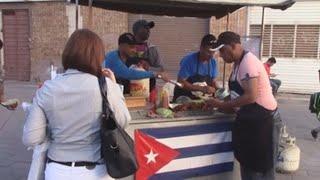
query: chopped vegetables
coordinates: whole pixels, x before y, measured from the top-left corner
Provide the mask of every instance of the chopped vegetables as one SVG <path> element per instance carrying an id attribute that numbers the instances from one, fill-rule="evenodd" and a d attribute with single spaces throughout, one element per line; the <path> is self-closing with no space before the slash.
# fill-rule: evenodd
<path id="1" fill-rule="evenodd" d="M 172 110 L 164 108 L 158 108 L 156 111 L 157 114 L 164 118 L 174 118 L 174 112 Z"/>

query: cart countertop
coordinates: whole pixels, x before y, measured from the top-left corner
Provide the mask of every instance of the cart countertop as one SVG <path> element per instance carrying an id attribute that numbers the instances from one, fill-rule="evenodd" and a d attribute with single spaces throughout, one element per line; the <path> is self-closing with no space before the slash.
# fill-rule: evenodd
<path id="1" fill-rule="evenodd" d="M 222 119 L 233 119 L 234 115 L 232 114 L 226 114 L 216 111 L 186 111 L 179 113 L 179 117 L 171 118 L 153 118 L 147 117 L 147 115 L 148 111 L 144 109 L 132 109 L 131 108 L 130 113 L 132 117 L 132 122 L 131 120 L 130 124 L 136 124 L 155 123 L 174 122 L 188 121 L 201 120 L 211 120 L 224 118 Z"/>

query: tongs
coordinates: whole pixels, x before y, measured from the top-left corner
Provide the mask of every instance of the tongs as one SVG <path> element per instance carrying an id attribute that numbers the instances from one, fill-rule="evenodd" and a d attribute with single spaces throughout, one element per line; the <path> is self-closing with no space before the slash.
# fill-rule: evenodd
<path id="1" fill-rule="evenodd" d="M 170 83 L 179 87 L 181 88 L 184 86 L 182 84 L 173 80 L 169 80 L 168 83 Z M 162 77 L 163 76 L 159 75 L 156 77 L 161 79 Z"/>

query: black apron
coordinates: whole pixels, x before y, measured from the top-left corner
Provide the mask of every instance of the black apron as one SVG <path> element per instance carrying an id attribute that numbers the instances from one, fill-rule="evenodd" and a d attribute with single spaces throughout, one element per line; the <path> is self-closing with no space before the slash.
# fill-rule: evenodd
<path id="1" fill-rule="evenodd" d="M 236 119 L 232 131 L 232 142 L 236 159 L 240 162 L 241 166 L 248 168 L 254 171 L 264 173 L 270 169 L 274 166 L 273 157 L 273 135 L 272 137 L 274 120 L 273 116 L 275 111 L 268 110 L 256 103 L 252 103 L 241 107 L 237 113 Z M 239 65 L 234 68 L 229 80 L 229 88 L 232 96 L 236 94 L 240 96 L 244 94 L 244 91 L 239 83 L 238 84 L 237 77 L 238 73 L 240 64 L 244 56 L 248 52 L 243 52 L 243 54 Z M 238 67 L 237 71 L 236 67 Z"/>
<path id="2" fill-rule="evenodd" d="M 201 83 L 206 82 L 210 87 L 212 84 L 212 79 L 210 74 L 211 74 L 210 62 L 211 60 L 208 61 L 208 74 L 206 75 L 200 75 L 199 72 L 199 60 L 197 60 L 196 74 L 188 78 L 187 81 L 192 84 L 197 82 Z M 186 90 L 177 86 L 175 86 L 174 90 L 174 94 L 173 101 L 175 102 L 178 97 L 182 96 L 186 96 L 191 98 L 192 99 L 199 99 L 199 98 L 195 96 L 190 92 L 192 91 Z M 197 57 L 199 57 L 199 52 Z"/>

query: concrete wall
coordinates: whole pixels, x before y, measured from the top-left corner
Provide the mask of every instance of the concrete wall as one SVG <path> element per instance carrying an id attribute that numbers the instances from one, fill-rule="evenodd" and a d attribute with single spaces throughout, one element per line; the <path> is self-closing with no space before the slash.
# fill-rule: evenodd
<path id="1" fill-rule="evenodd" d="M 312 0 L 303 0 L 305 1 L 300 1 L 295 3 L 291 7 L 284 11 L 276 9 L 272 9 L 268 8 L 265 9 L 265 24 L 282 24 L 286 25 L 293 24 L 319 24 L 320 22 L 320 1 Z M 261 23 L 262 13 L 262 8 L 260 7 L 250 7 L 249 14 L 249 20 L 250 24 L 259 24 Z"/>

